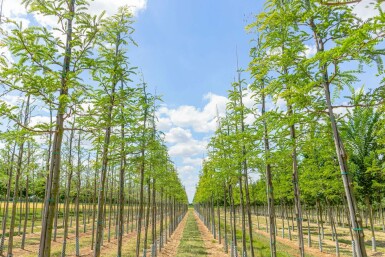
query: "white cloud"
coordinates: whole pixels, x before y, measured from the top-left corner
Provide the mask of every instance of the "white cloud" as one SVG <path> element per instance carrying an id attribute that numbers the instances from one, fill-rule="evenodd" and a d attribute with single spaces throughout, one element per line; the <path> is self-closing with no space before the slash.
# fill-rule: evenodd
<path id="1" fill-rule="evenodd" d="M 174 108 L 176 109 L 165 107 L 167 106 L 161 107 L 158 111 L 158 126 L 164 128 L 170 128 L 170 125 L 175 126 L 182 128 L 190 128 L 194 130 L 194 132 L 206 133 L 215 131 L 217 124 L 217 109 L 219 115 L 223 115 L 225 113 L 226 105 L 228 101 L 226 97 L 221 96 L 209 93 L 204 96 L 204 100 L 209 102 L 201 109 L 194 106 L 185 105 Z"/>
<path id="2" fill-rule="evenodd" d="M 46 144 L 47 144 L 47 135 L 43 134 L 38 134 L 40 135 L 34 135 L 33 137 L 36 142 L 37 143 L 41 145 Z"/>
<path id="3" fill-rule="evenodd" d="M 183 159 L 183 164 L 190 165 L 196 167 L 200 167 L 202 164 L 202 160 L 203 162 L 202 158 L 196 158 L 186 157 L 184 158 Z"/>
<path id="4" fill-rule="evenodd" d="M 183 166 L 181 167 L 176 168 L 178 169 L 179 174 L 184 175 L 189 174 L 197 170 L 192 166 Z"/>
<path id="5" fill-rule="evenodd" d="M 99 0 L 93 0 L 95 1 L 90 1 L 89 12 L 94 15 L 99 15 L 102 11 L 106 11 L 106 16 L 112 15 L 117 12 L 119 7 L 124 6 L 129 6 L 135 16 L 141 11 L 145 10 L 147 6 L 147 0 L 115 0 L 111 1 Z M 11 18 L 17 21 L 22 21 L 24 25 L 28 26 L 30 22 L 27 18 L 27 11 L 23 4 L 22 6 L 21 0 L 4 0 L 3 5 L 3 16 L 6 17 Z M 33 16 L 40 25 L 44 26 L 51 27 L 55 26 L 58 22 L 57 18 L 53 16 L 45 16 L 34 12 Z"/>
<path id="6" fill-rule="evenodd" d="M 158 117 L 157 120 L 157 128 L 161 131 L 166 131 L 170 129 L 171 129 L 172 125 L 172 123 L 170 119 L 171 118 L 163 117 Z"/>
<path id="7" fill-rule="evenodd" d="M 4 0 L 3 3 L 2 16 L 2 20 L 5 16 L 5 18 L 10 18 L 15 21 L 19 23 L 21 22 L 24 26 L 29 26 L 30 22 L 30 21 L 27 17 L 27 11 L 23 5 L 21 4 L 21 0 Z"/>
<path id="8" fill-rule="evenodd" d="M 353 10 L 356 14 L 359 17 L 364 20 L 371 18 L 379 14 L 379 12 L 377 8 L 376 7 L 377 1 L 375 0 L 363 0 L 354 7 Z M 384 8 L 385 7 L 385 3 L 382 3 L 381 6 L 382 7 Z"/>
<path id="9" fill-rule="evenodd" d="M 348 114 L 348 108 L 344 107 L 335 107 L 334 109 L 333 107 L 333 112 L 338 116 L 343 117 Z M 350 104 L 346 101 L 344 101 L 341 103 L 337 105 L 341 105 L 346 106 Z"/>
<path id="10" fill-rule="evenodd" d="M 276 102 L 275 103 L 279 110 L 282 111 L 286 111 L 287 107 L 286 109 L 286 100 L 280 97 L 276 100 Z"/>
<path id="11" fill-rule="evenodd" d="M 317 53 L 317 49 L 315 45 L 305 45 L 306 48 L 305 53 L 304 53 L 307 58 L 314 56 Z"/>
<path id="12" fill-rule="evenodd" d="M 105 10 L 107 15 L 111 15 L 117 12 L 119 7 L 123 6 L 127 6 L 131 9 L 134 14 L 135 15 L 136 15 L 147 7 L 147 0 L 116 0 L 110 1 L 100 0 L 96 0 L 92 2 L 91 1 L 89 9 L 91 13 L 95 14 L 99 14 L 104 10 Z"/>
<path id="13" fill-rule="evenodd" d="M 50 122 L 50 117 L 48 116 L 33 116 L 35 117 L 31 117 L 31 121 L 29 125 L 32 126 L 34 126 L 42 124 L 49 124 Z"/>
<path id="14" fill-rule="evenodd" d="M 27 12 L 23 5 L 22 6 L 21 0 L 4 0 L 3 3 L 3 16 L 10 18 L 11 17 L 13 18 L 17 17 L 21 17 L 28 14 L 27 13 Z"/>
<path id="15" fill-rule="evenodd" d="M 192 156 L 203 155 L 206 151 L 207 142 L 194 139 L 190 139 L 192 140 L 179 142 L 169 148 L 169 153 L 171 157 L 183 157 Z"/>
<path id="16" fill-rule="evenodd" d="M 14 106 L 20 106 L 21 103 L 24 98 L 21 97 L 16 95 L 11 95 L 7 94 L 3 96 L 2 97 L 2 101 L 3 101 L 8 105 L 13 107 Z"/>
<path id="17" fill-rule="evenodd" d="M 256 103 L 256 101 L 254 97 L 253 98 L 253 93 L 250 88 L 251 85 L 248 85 L 246 89 L 243 93 L 244 96 L 242 100 L 245 107 L 250 108 L 251 108 L 255 107 Z"/>
<path id="18" fill-rule="evenodd" d="M 209 137 L 217 128 L 217 115 L 223 117 L 225 113 L 228 100 L 226 97 L 218 95 L 212 93 L 208 93 L 202 97 L 206 104 L 201 108 L 189 105 L 184 105 L 173 108 L 166 105 L 160 107 L 157 112 L 158 121 L 157 126 L 161 131 L 165 132 L 165 140 L 169 146 L 169 154 L 173 160 L 177 163 L 179 175 L 185 188 L 191 202 L 195 192 L 195 187 L 198 182 L 199 174 L 205 152 L 206 154 Z M 245 105 L 252 104 L 250 100 L 245 98 Z"/>
<path id="19" fill-rule="evenodd" d="M 192 139 L 192 135 L 190 131 L 188 130 L 183 129 L 179 127 L 175 127 L 177 128 L 172 128 L 170 131 L 165 134 L 165 141 L 168 143 L 174 143 L 190 141 Z"/>
<path id="20" fill-rule="evenodd" d="M 45 27 L 57 27 L 59 21 L 57 17 L 49 15 L 43 15 L 39 13 L 34 13 L 33 16 L 35 18 L 36 22 Z M 55 35 L 53 36 L 57 37 L 63 33 L 57 32 L 59 31 L 54 31 L 55 33 Z M 62 38 L 61 36 L 60 38 Z"/>
<path id="21" fill-rule="evenodd" d="M 159 129 L 165 133 L 165 140 L 169 146 L 169 154 L 178 166 L 178 170 L 181 180 L 185 187 L 190 200 L 191 200 L 195 192 L 195 187 L 198 182 L 199 176 L 199 171 L 201 167 L 204 156 L 207 151 L 207 145 L 212 133 L 217 129 L 217 116 L 224 117 L 226 110 L 226 106 L 229 100 L 225 97 L 212 93 L 208 93 L 202 97 L 205 102 L 204 106 L 200 108 L 195 106 L 187 105 L 178 106 L 173 108 L 166 105 L 161 106 L 157 111 L 158 121 L 157 125 Z M 248 87 L 244 92 L 243 104 L 248 108 L 255 108 L 254 112 L 260 112 L 256 107 L 256 102 L 252 95 L 251 91 Z M 246 116 L 246 124 L 252 124 L 256 118 L 251 114 Z"/>

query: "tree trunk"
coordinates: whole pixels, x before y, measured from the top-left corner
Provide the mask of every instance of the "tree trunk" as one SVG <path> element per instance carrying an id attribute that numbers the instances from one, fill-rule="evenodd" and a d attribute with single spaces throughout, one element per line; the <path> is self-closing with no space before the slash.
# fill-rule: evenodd
<path id="1" fill-rule="evenodd" d="M 374 225 L 373 214 L 373 210 L 371 202 L 369 198 L 369 196 L 365 196 L 365 198 L 366 206 L 368 207 L 367 211 L 368 211 L 371 231 L 372 239 L 372 251 L 375 252 L 376 252 L 376 245 L 375 232 Z"/>
<path id="2" fill-rule="evenodd" d="M 292 176 L 293 180 L 294 192 L 295 210 L 298 232 L 298 244 L 299 248 L 300 256 L 303 257 L 305 256 L 304 247 L 303 233 L 302 222 L 302 211 L 300 199 L 299 179 L 298 176 L 298 168 L 296 142 L 296 137 L 295 124 L 291 124 L 290 127 L 290 135 L 292 142 L 292 160 L 293 172 Z M 288 111 L 290 118 L 294 114 L 292 106 L 288 103 Z"/>
<path id="3" fill-rule="evenodd" d="M 105 211 L 103 209 L 105 205 L 105 187 L 107 174 L 109 154 L 109 149 L 112 127 L 111 125 L 113 108 L 115 103 L 115 94 L 116 86 L 118 82 L 119 78 L 116 78 L 116 74 L 112 74 L 112 87 L 111 92 L 106 92 L 110 96 L 106 123 L 107 125 L 105 132 L 104 143 L 102 149 L 102 165 L 100 181 L 99 193 L 98 197 L 97 220 L 96 233 L 95 244 L 94 257 L 99 257 L 101 249 L 103 232 L 104 231 L 103 222 L 103 216 Z M 118 56 L 119 48 L 120 35 L 118 32 L 115 48 L 115 56 Z"/>
<path id="4" fill-rule="evenodd" d="M 274 196 L 272 178 L 271 171 L 271 167 L 269 158 L 270 148 L 268 136 L 268 129 L 267 125 L 266 118 L 263 119 L 264 131 L 264 144 L 265 152 L 266 158 L 265 156 L 266 179 L 267 199 L 268 203 L 269 225 L 270 241 L 270 245 L 271 257 L 276 257 L 277 253 L 276 252 L 276 235 L 275 231 L 276 231 L 275 217 Z M 262 81 L 262 115 L 265 115 L 266 111 L 265 95 L 263 91 L 264 89 L 264 81 Z"/>
<path id="5" fill-rule="evenodd" d="M 91 250 L 94 250 L 95 228 L 96 209 L 96 196 L 97 180 L 98 168 L 99 152 L 99 148 L 97 149 L 95 165 L 94 182 L 94 186 L 92 203 L 93 207 L 92 214 L 92 233 L 91 246 Z"/>
<path id="6" fill-rule="evenodd" d="M 25 215 L 23 228 L 23 232 L 21 245 L 21 249 L 24 249 L 26 237 L 27 229 L 27 225 L 29 214 L 29 169 L 31 154 L 31 149 L 30 142 L 28 142 L 28 150 L 27 165 L 27 169 L 26 188 L 26 201 Z"/>
<path id="7" fill-rule="evenodd" d="M 117 257 L 121 257 L 122 255 L 122 246 L 124 230 L 124 216 L 123 218 L 124 210 L 124 187 L 125 173 L 126 163 L 125 144 L 125 140 L 124 142 L 125 136 L 125 126 L 122 122 L 121 127 L 121 152 L 120 166 L 119 183 L 120 181 L 119 190 L 119 214 L 118 235 L 118 244 Z M 123 108 L 122 106 L 121 115 L 123 115 Z M 123 90 L 123 88 L 120 89 Z"/>
<path id="8" fill-rule="evenodd" d="M 340 135 L 335 117 L 331 100 L 330 87 L 328 68 L 326 64 L 320 64 L 320 70 L 323 74 L 323 80 L 322 85 L 324 89 L 325 98 L 332 130 L 335 148 L 342 177 L 349 212 L 357 256 L 358 257 L 367 257 L 365 245 L 363 229 L 361 224 L 362 220 L 359 213 L 357 206 L 355 197 L 353 193 L 353 186 L 349 174 L 347 162 L 347 155 Z M 310 18 L 310 26 L 313 32 L 315 39 L 317 48 L 317 52 L 324 52 L 324 39 L 318 33 L 317 27 L 314 22 L 314 18 Z"/>
<path id="9" fill-rule="evenodd" d="M 145 152 L 146 138 L 145 140 L 147 124 L 148 107 L 146 106 L 144 110 L 143 128 L 141 142 L 141 153 L 140 174 L 140 185 L 139 200 L 139 204 L 137 226 L 137 232 L 136 253 L 136 257 L 139 257 L 140 251 L 140 242 L 141 238 L 142 220 L 143 212 L 144 190 L 144 183 L 145 161 Z M 147 102 L 147 97 L 145 87 L 145 85 L 143 85 L 143 91 L 146 104 Z"/>
<path id="10" fill-rule="evenodd" d="M 13 255 L 12 250 L 13 252 L 13 243 L 14 231 L 16 215 L 17 203 L 18 196 L 19 190 L 19 184 L 21 177 L 22 168 L 23 160 L 24 148 L 26 137 L 25 139 L 23 135 L 22 138 L 18 139 L 20 140 L 18 158 L 15 181 L 13 199 L 11 217 L 10 229 L 9 231 L 8 250 L 7 255 L 8 257 L 12 257 Z M 26 102 L 25 109 L 23 126 L 24 124 L 25 128 L 28 124 L 29 118 L 29 114 L 30 96 L 28 95 Z M 20 202 L 20 209 L 22 205 L 20 200 Z"/>
<path id="11" fill-rule="evenodd" d="M 78 144 L 78 154 L 77 181 L 76 201 L 76 222 L 75 220 L 76 225 L 75 230 L 75 248 L 76 256 L 80 256 L 80 247 L 79 240 L 80 240 L 79 236 L 80 232 L 80 228 L 79 215 L 80 215 L 79 206 L 80 190 L 81 186 L 81 143 L 80 145 L 81 139 L 81 134 L 79 131 Z"/>
<path id="12" fill-rule="evenodd" d="M 3 253 L 4 243 L 7 225 L 7 222 L 9 210 L 9 204 L 11 188 L 12 181 L 13 175 L 13 167 L 15 152 L 17 143 L 15 141 L 11 155 L 10 160 L 10 167 L 8 173 L 9 178 L 8 181 L 7 188 L 7 192 L 5 201 L 4 214 L 2 221 L 2 233 L 0 245 L 0 254 L 2 255 Z"/>
<path id="13" fill-rule="evenodd" d="M 68 163 L 69 167 L 67 181 L 67 185 L 65 197 L 64 210 L 64 225 L 63 238 L 62 251 L 61 256 L 64 257 L 66 256 L 66 252 L 68 233 L 68 221 L 70 213 L 70 205 L 72 177 L 73 173 L 72 151 L 72 147 L 74 136 L 74 129 L 71 130 L 69 141 L 69 148 Z M 72 128 L 74 128 L 75 124 L 75 119 L 72 125 Z"/>

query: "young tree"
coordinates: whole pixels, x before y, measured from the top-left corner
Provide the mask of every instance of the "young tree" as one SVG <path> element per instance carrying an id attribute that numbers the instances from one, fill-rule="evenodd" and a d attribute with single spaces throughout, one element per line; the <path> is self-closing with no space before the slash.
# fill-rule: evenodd
<path id="1" fill-rule="evenodd" d="M 100 254 L 103 230 L 103 210 L 105 203 L 105 189 L 108 165 L 109 153 L 112 129 L 116 122 L 116 118 L 119 112 L 118 108 L 121 103 L 117 100 L 123 100 L 118 98 L 118 82 L 125 83 L 132 71 L 128 65 L 127 49 L 123 48 L 132 41 L 130 36 L 133 30 L 131 26 L 132 22 L 132 15 L 128 7 L 119 9 L 119 13 L 106 20 L 102 25 L 98 41 L 99 58 L 96 63 L 97 67 L 93 72 L 93 79 L 99 83 L 99 89 L 96 90 L 94 105 L 98 108 L 101 114 L 101 118 L 98 122 L 105 131 L 104 140 L 102 147 L 102 162 L 98 201 L 98 208 L 94 256 L 99 257 Z"/>

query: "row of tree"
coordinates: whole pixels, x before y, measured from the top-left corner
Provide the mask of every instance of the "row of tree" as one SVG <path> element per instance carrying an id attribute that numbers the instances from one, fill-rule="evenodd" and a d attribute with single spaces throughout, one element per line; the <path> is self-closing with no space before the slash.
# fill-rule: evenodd
<path id="1" fill-rule="evenodd" d="M 124 234 L 129 232 L 129 225 L 136 230 L 136 237 L 135 256 L 140 256 L 142 249 L 145 257 L 151 241 L 152 257 L 163 247 L 186 211 L 187 196 L 168 153 L 162 135 L 156 128 L 156 102 L 159 98 L 147 92 L 147 86 L 143 79 L 135 86 L 136 68 L 129 63 L 128 48 L 137 44 L 132 40 L 133 26 L 133 17 L 129 7 L 123 7 L 113 16 L 105 17 L 105 13 L 95 16 L 89 14 L 87 0 L 69 0 L 57 1 L 24 0 L 23 3 L 32 17 L 37 14 L 55 21 L 56 26 L 48 27 L 38 25 L 24 26 L 20 23 L 7 19 L 1 25 L 1 46 L 11 52 L 12 60 L 3 54 L 0 59 L 0 83 L 2 87 L 2 98 L 0 112 L 2 116 L 1 135 L 1 190 L 3 194 L 2 214 L 1 253 L 7 238 L 7 256 L 13 256 L 16 225 L 23 226 L 21 249 L 34 237 L 33 232 L 40 232 L 40 248 L 32 250 L 42 256 L 49 257 L 54 251 L 51 242 L 62 236 L 61 256 L 66 256 L 70 232 L 74 232 L 76 256 L 80 256 L 80 242 L 91 238 L 91 249 L 95 257 L 100 256 L 105 236 L 110 242 L 111 226 L 115 228 L 115 237 L 117 241 L 117 256 L 125 256 L 123 238 Z M 71 231 L 73 216 L 75 220 L 75 231 Z M 6 100 L 17 98 L 17 104 Z M 41 227 L 34 224 L 41 220 Z"/>
<path id="2" fill-rule="evenodd" d="M 282 211 L 285 205 L 293 205 L 298 240 L 299 254 L 304 257 L 304 207 L 317 209 L 318 221 L 324 214 L 318 210 L 323 206 L 346 206 L 345 222 L 349 225 L 354 256 L 367 256 L 365 246 L 360 204 L 365 208 L 370 221 L 373 251 L 376 251 L 373 204 L 383 220 L 384 174 L 383 145 L 385 136 L 383 128 L 384 93 L 382 83 L 362 88 L 363 74 L 375 64 L 380 77 L 384 72 L 382 61 L 383 56 L 384 16 L 380 6 L 376 7 L 380 13 L 367 20 L 361 20 L 354 12 L 352 6 L 344 5 L 326 6 L 317 0 L 296 1 L 266 0 L 264 9 L 247 28 L 257 35 L 250 53 L 252 60 L 247 71 L 251 74 L 251 83 L 241 78 L 242 70 L 238 69 L 238 79 L 233 83 L 228 95 L 229 101 L 225 117 L 218 117 L 218 129 L 210 141 L 208 157 L 203 168 L 194 201 L 199 212 L 205 204 L 210 207 L 210 202 L 220 201 L 221 206 L 238 206 L 240 210 L 242 239 L 241 254 L 255 256 L 253 244 L 253 205 L 266 206 L 266 211 L 261 214 L 268 216 L 271 256 L 276 256 L 277 208 Z M 232 231 L 232 241 L 236 240 L 236 228 L 234 219 Z M 258 180 L 251 183 L 250 173 L 257 174 Z M 366 81 L 370 81 L 375 74 L 365 73 Z M 244 106 L 245 99 L 253 101 L 253 106 Z M 329 222 L 334 223 L 336 212 L 332 212 Z M 348 97 L 348 103 L 343 102 L 342 97 Z M 338 235 L 334 227 L 332 235 Z"/>

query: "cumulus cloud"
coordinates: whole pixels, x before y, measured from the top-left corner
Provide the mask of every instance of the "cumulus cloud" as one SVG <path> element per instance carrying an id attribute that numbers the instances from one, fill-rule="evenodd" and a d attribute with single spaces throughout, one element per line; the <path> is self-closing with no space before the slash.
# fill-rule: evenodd
<path id="1" fill-rule="evenodd" d="M 117 12 L 119 7 L 123 6 L 127 6 L 131 9 L 134 14 L 135 15 L 136 15 L 147 7 L 147 0 L 118 0 L 110 1 L 100 0 L 96 0 L 90 3 L 90 7 L 89 9 L 91 13 L 95 14 L 99 14 L 104 10 L 105 10 L 107 15 L 111 15 Z"/>
<path id="2" fill-rule="evenodd" d="M 141 11 L 145 10 L 147 6 L 147 0 L 117 0 L 111 1 L 99 0 L 89 1 L 89 12 L 92 14 L 97 15 L 105 11 L 107 16 L 112 15 L 117 12 L 119 7 L 124 6 L 129 6 L 135 16 Z M 6 17 L 11 18 L 17 21 L 22 21 L 24 25 L 29 26 L 30 21 L 27 17 L 27 11 L 23 4 L 22 6 L 21 0 L 4 0 L 3 5 L 3 16 Z M 34 12 L 33 16 L 38 23 L 43 26 L 50 27 L 55 26 L 58 22 L 57 18 L 52 16 L 45 16 Z"/>
<path id="3" fill-rule="evenodd" d="M 13 107 L 14 106 L 19 106 L 24 98 L 20 96 L 7 94 L 5 95 L 3 95 L 1 100 L 5 102 L 8 105 Z"/>
<path id="4" fill-rule="evenodd" d="M 170 107 L 166 105 L 160 107 L 157 112 L 157 127 L 165 133 L 165 140 L 169 147 L 169 155 L 177 164 L 179 175 L 185 187 L 190 200 L 191 200 L 195 192 L 195 187 L 198 182 L 199 177 L 199 173 L 207 146 L 209 137 L 217 129 L 217 115 L 223 117 L 225 113 L 228 100 L 226 97 L 211 93 L 207 93 L 202 99 L 205 103 L 203 107 L 198 107 L 190 105 L 185 105 L 174 107 Z M 246 100 L 248 105 L 250 101 Z"/>
<path id="5" fill-rule="evenodd" d="M 157 127 L 165 133 L 165 140 L 169 147 L 169 154 L 176 163 L 178 168 L 179 174 L 191 201 L 195 191 L 195 187 L 199 177 L 199 171 L 201 168 L 203 159 L 207 149 L 208 142 L 212 134 L 217 128 L 217 118 L 225 116 L 226 110 L 226 106 L 229 101 L 227 97 L 211 93 L 206 93 L 202 99 L 205 104 L 201 107 L 189 105 L 185 105 L 174 107 L 170 107 L 166 105 L 161 106 L 157 111 Z M 244 97 L 243 102 L 247 108 L 253 108 L 255 112 L 260 113 L 256 105 L 256 100 L 252 97 L 252 93 L 248 85 L 243 93 Z M 246 124 L 252 124 L 256 117 L 252 114 L 247 114 L 245 118 Z"/>
<path id="6" fill-rule="evenodd" d="M 27 13 L 27 12 L 23 5 L 22 6 L 21 0 L 4 0 L 3 3 L 3 9 L 2 9 L 4 18 L 5 17 L 14 17 L 12 18 L 18 17 L 22 17 L 28 14 Z"/>
<path id="7" fill-rule="evenodd" d="M 29 125 L 32 126 L 34 126 L 42 124 L 49 124 L 50 122 L 50 117 L 46 116 L 33 116 L 35 117 L 31 117 L 31 121 Z"/>
<path id="8" fill-rule="evenodd" d="M 379 14 L 379 12 L 377 8 L 376 7 L 377 1 L 375 0 L 363 0 L 355 6 L 353 10 L 356 14 L 359 17 L 364 20 L 371 18 Z M 383 8 L 385 7 L 385 3 L 382 3 L 381 6 Z"/>
<path id="9" fill-rule="evenodd" d="M 172 123 L 170 119 L 171 118 L 165 117 L 158 117 L 157 120 L 157 128 L 161 131 L 167 131 L 172 128 Z"/>
<path id="10" fill-rule="evenodd" d="M 305 46 L 306 48 L 305 53 L 304 53 L 307 58 L 314 56 L 317 52 L 317 49 L 315 45 L 307 45 Z"/>
<path id="11" fill-rule="evenodd" d="M 202 155 L 206 152 L 206 148 L 207 142 L 194 139 L 190 139 L 192 140 L 179 142 L 169 148 L 169 153 L 171 157 L 182 157 L 191 156 Z"/>
<path id="12" fill-rule="evenodd" d="M 187 157 L 183 159 L 183 164 L 190 165 L 196 167 L 200 167 L 202 165 L 202 161 L 204 161 L 200 158 L 195 158 Z"/>
<path id="13" fill-rule="evenodd" d="M 178 170 L 180 174 L 185 174 L 187 175 L 195 171 L 195 168 L 192 166 L 180 166 L 182 167 L 178 167 Z"/>
<path id="14" fill-rule="evenodd" d="M 215 131 L 217 124 L 217 113 L 223 116 L 226 108 L 226 104 L 229 100 L 225 97 L 209 93 L 202 98 L 208 102 L 202 109 L 194 106 L 187 105 L 183 105 L 176 108 L 169 108 L 166 106 L 161 107 L 158 111 L 158 126 L 161 130 L 163 128 L 166 130 L 172 128 L 169 126 L 176 126 L 182 128 L 189 128 L 196 132 L 202 133 L 206 133 Z"/>
<path id="15" fill-rule="evenodd" d="M 189 141 L 192 139 L 192 135 L 190 131 L 179 127 L 174 127 L 176 128 L 173 128 L 168 132 L 165 134 L 165 141 L 168 143 L 176 143 Z"/>

